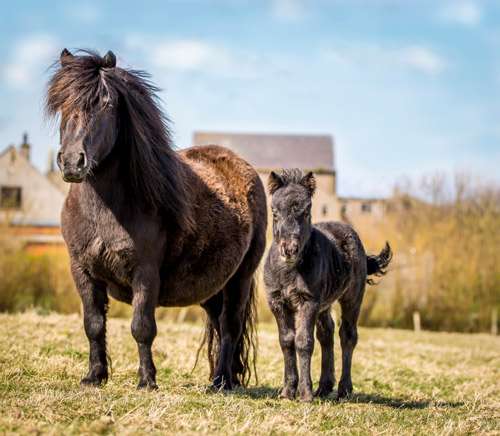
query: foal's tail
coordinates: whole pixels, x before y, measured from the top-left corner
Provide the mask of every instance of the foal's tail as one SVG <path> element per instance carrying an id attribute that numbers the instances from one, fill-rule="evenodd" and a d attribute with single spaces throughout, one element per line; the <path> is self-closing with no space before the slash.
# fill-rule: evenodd
<path id="1" fill-rule="evenodd" d="M 368 276 L 372 275 L 379 276 L 385 275 L 388 271 L 387 268 L 392 259 L 393 255 L 390 246 L 388 242 L 386 242 L 385 246 L 381 252 L 377 255 L 366 255 L 367 263 L 367 274 Z M 372 285 L 376 284 L 372 278 L 367 278 L 367 283 Z"/>

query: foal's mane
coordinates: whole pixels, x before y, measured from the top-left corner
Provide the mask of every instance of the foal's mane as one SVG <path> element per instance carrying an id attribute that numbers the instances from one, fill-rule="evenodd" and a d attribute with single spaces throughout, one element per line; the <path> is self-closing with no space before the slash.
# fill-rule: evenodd
<path id="1" fill-rule="evenodd" d="M 60 112 L 62 126 L 72 117 L 78 117 L 83 123 L 87 123 L 92 115 L 92 110 L 98 102 L 109 101 L 112 105 L 116 105 L 120 129 L 116 145 L 128 166 L 122 173 L 127 179 L 135 199 L 166 213 L 167 217 L 174 223 L 186 228 L 191 226 L 191 216 L 188 205 L 189 201 L 183 181 L 184 171 L 180 160 L 173 148 L 172 134 L 168 126 L 169 120 L 159 107 L 158 88 L 150 82 L 150 75 L 145 72 L 109 66 L 104 58 L 94 51 L 82 50 L 83 55 L 79 56 L 67 55 L 54 65 L 55 71 L 48 83 L 45 112 L 48 117 L 53 118 Z"/>
<path id="2" fill-rule="evenodd" d="M 314 195 L 316 187 L 316 183 L 314 175 L 311 171 L 304 175 L 299 168 L 295 168 L 291 169 L 283 169 L 281 174 L 277 174 L 273 171 L 272 171 L 268 180 L 268 184 L 269 192 L 273 195 L 276 190 L 287 186 L 293 184 L 298 184 L 304 186 L 308 192 L 311 197 Z"/>

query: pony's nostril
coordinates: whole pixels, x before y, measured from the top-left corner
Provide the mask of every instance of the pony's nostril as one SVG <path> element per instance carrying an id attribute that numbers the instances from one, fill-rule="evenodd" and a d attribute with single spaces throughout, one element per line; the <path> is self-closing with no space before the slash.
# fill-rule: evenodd
<path id="1" fill-rule="evenodd" d="M 62 153 L 60 150 L 57 154 L 57 158 L 56 159 L 58 164 L 62 164 Z"/>
<path id="2" fill-rule="evenodd" d="M 299 246 L 295 245 L 293 247 L 292 245 L 292 250 L 291 250 L 293 255 L 296 255 L 298 252 L 298 247 Z"/>
<path id="3" fill-rule="evenodd" d="M 84 168 L 86 163 L 85 153 L 80 153 L 80 154 L 77 164 L 77 168 L 80 169 Z"/>

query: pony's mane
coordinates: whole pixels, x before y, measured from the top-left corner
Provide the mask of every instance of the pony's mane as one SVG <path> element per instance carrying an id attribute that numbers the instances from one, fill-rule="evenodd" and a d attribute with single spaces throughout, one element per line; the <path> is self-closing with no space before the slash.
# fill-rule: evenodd
<path id="1" fill-rule="evenodd" d="M 127 163 L 129 167 L 125 172 L 136 199 L 165 212 L 175 224 L 191 226 L 191 216 L 188 205 L 188 197 L 184 186 L 181 162 L 174 150 L 171 132 L 168 126 L 169 120 L 159 107 L 158 88 L 150 82 L 150 75 L 146 72 L 107 66 L 105 60 L 96 52 L 84 50 L 80 56 L 65 56 L 63 62 L 54 64 L 56 70 L 48 82 L 45 110 L 46 116 L 54 119 L 60 112 L 62 126 L 70 118 L 76 116 L 85 124 L 92 115 L 91 110 L 98 102 L 108 100 L 117 107 L 120 130 L 116 146 L 124 148 L 118 152 L 123 156 L 128 155 Z"/>

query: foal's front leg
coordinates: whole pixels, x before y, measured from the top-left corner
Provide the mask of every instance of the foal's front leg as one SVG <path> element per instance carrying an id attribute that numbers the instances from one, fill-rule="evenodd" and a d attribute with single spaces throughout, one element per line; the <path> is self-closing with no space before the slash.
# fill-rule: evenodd
<path id="1" fill-rule="evenodd" d="M 297 317 L 297 331 L 295 339 L 295 343 L 299 359 L 300 369 L 299 390 L 300 398 L 300 402 L 311 402 L 313 399 L 311 373 L 310 374 L 311 360 L 314 348 L 314 330 L 318 315 L 318 304 L 310 301 L 301 304 L 298 310 Z"/>
<path id="2" fill-rule="evenodd" d="M 334 333 L 335 325 L 330 313 L 331 307 L 320 313 L 318 317 L 316 334 L 321 346 L 321 374 L 317 391 L 315 392 L 315 396 L 324 397 L 328 396 L 332 391 L 335 384 L 334 365 L 334 352 L 333 348 L 334 344 Z"/>
<path id="3" fill-rule="evenodd" d="M 295 318 L 293 312 L 282 306 L 270 305 L 277 322 L 279 333 L 279 341 L 282 351 L 284 359 L 284 385 L 283 390 L 280 395 L 280 398 L 284 398 L 294 400 L 296 393 L 299 379 L 297 367 L 297 363 L 295 343 Z"/>
<path id="4" fill-rule="evenodd" d="M 135 272 L 132 288 L 133 288 L 133 296 L 132 305 L 134 310 L 131 328 L 132 334 L 138 345 L 140 361 L 139 370 L 139 382 L 137 389 L 145 388 L 149 386 L 152 389 L 157 389 L 156 378 L 156 369 L 153 361 L 151 347 L 157 332 L 155 317 L 155 308 L 158 300 L 160 284 L 158 272 L 152 267 L 150 268 L 142 267 Z"/>
<path id="5" fill-rule="evenodd" d="M 89 343 L 90 350 L 89 357 L 89 372 L 80 382 L 81 387 L 90 386 L 98 386 L 107 381 L 108 377 L 108 372 L 106 354 L 106 316 L 108 301 L 105 284 L 92 279 L 89 274 L 73 262 L 71 262 L 71 270 L 77 289 L 82 301 L 83 306 L 84 326 Z"/>

